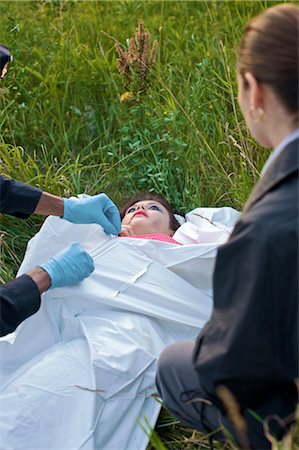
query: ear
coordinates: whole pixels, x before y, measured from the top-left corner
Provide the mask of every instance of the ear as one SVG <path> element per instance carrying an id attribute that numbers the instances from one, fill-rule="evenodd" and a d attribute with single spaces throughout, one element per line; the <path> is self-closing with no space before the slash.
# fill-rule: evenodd
<path id="1" fill-rule="evenodd" d="M 249 88 L 249 94 L 250 106 L 254 109 L 258 109 L 259 107 L 263 107 L 264 93 L 262 85 L 258 82 L 252 73 L 248 72 L 246 72 L 244 76 L 248 84 Z"/>

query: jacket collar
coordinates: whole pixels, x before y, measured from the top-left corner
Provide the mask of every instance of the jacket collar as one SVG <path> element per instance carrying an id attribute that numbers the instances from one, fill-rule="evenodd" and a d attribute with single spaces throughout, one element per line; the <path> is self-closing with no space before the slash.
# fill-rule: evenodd
<path id="1" fill-rule="evenodd" d="M 258 201 L 268 192 L 276 185 L 286 178 L 298 171 L 299 167 L 299 139 L 296 139 L 287 145 L 277 158 L 273 161 L 271 165 L 269 166 L 259 182 L 254 189 L 245 206 L 243 212 L 249 209 L 252 205 Z"/>

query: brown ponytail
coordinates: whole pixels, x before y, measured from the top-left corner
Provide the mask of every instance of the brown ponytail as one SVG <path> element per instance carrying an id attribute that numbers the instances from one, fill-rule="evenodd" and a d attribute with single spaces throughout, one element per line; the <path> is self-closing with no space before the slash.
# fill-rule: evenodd
<path id="1" fill-rule="evenodd" d="M 247 72 L 251 72 L 259 82 L 269 84 L 282 103 L 290 113 L 295 113 L 298 120 L 298 48 L 299 26 L 299 7 L 292 4 L 281 4 L 270 8 L 265 11 L 251 20 L 246 27 L 239 47 L 237 68 L 244 80 L 246 86 L 244 75 Z"/>

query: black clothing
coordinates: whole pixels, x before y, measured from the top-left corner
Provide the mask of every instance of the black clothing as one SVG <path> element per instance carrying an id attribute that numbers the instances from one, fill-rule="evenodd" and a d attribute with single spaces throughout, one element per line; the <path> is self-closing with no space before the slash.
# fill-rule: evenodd
<path id="1" fill-rule="evenodd" d="M 24 320 L 38 311 L 41 300 L 39 291 L 35 282 L 27 275 L 25 274 L 0 287 L 0 336 L 3 336 L 15 330 L 18 325 Z"/>
<path id="2" fill-rule="evenodd" d="M 27 275 L 22 276 L 0 287 L 0 336 L 3 336 L 15 330 L 20 323 L 39 309 L 40 303 L 40 295 L 37 287 L 34 281 Z M 0 175 L 0 212 L 9 214 L 23 219 L 29 217 L 35 210 L 42 193 L 41 190 L 17 181 L 8 179 Z"/>
<path id="3" fill-rule="evenodd" d="M 8 65 L 12 60 L 12 56 L 9 50 L 6 46 L 0 44 L 0 79 L 3 79 L 5 76 L 8 70 Z"/>
<path id="4" fill-rule="evenodd" d="M 262 420 L 270 420 L 269 428 L 279 440 L 290 426 L 298 400 L 298 395 L 295 383 L 298 373 L 298 237 L 299 230 L 298 217 L 299 194 L 298 177 L 298 138 L 285 147 L 268 168 L 253 192 L 227 243 L 219 248 L 214 273 L 214 306 L 211 318 L 198 337 L 195 345 L 191 343 L 176 344 L 164 350 L 159 360 L 157 376 L 157 387 L 168 408 L 184 422 L 204 432 L 215 431 L 222 423 L 229 432 L 233 428 L 226 415 L 226 406 L 219 397 L 217 388 L 221 385 L 230 390 L 240 406 L 248 428 L 247 435 L 251 447 L 257 449 L 271 449 L 271 444 L 265 437 L 262 425 L 257 418 L 257 414 Z M 182 393 L 191 390 L 196 398 L 194 405 L 183 402 Z M 210 406 L 203 407 L 202 402 Z M 233 429 L 232 434 L 237 437 Z"/>
<path id="5" fill-rule="evenodd" d="M 17 181 L 3 177 L 4 176 L 0 175 L 0 212 L 18 217 L 22 219 L 28 218 L 35 210 L 41 196 L 42 192 L 39 188 L 33 187 Z"/>
<path id="6" fill-rule="evenodd" d="M 195 367 L 198 372 L 201 385 L 214 401 L 218 401 L 215 391 L 217 385 L 223 384 L 231 390 L 242 407 L 257 408 L 271 400 L 283 398 L 288 399 L 290 412 L 294 411 L 297 400 L 297 391 L 294 381 L 298 376 L 298 237 L 299 230 L 298 217 L 299 194 L 298 177 L 298 139 L 287 146 L 271 165 L 254 190 L 228 242 L 219 249 L 214 274 L 214 306 L 211 318 L 202 331 L 198 338 L 194 356 Z"/>
<path id="7" fill-rule="evenodd" d="M 245 409 L 243 412 L 247 426 L 247 430 L 241 433 L 234 428 L 228 418 L 211 400 L 207 394 L 198 383 L 198 374 L 192 362 L 195 346 L 195 342 L 181 342 L 169 346 L 162 353 L 159 358 L 156 382 L 157 388 L 160 395 L 169 410 L 183 423 L 189 427 L 194 428 L 202 432 L 203 434 L 208 435 L 219 441 L 234 440 L 242 445 L 242 448 L 249 448 L 261 450 L 271 450 L 272 446 L 270 442 L 266 438 L 264 434 L 263 425 L 249 410 Z M 269 422 L 269 429 L 271 433 L 277 440 L 281 439 L 288 428 L 289 424 L 285 427 L 274 419 Z M 264 418 L 268 415 L 269 405 L 264 405 L 254 411 L 257 415 Z M 288 405 L 282 398 L 278 407 L 280 412 L 283 417 L 287 415 Z"/>

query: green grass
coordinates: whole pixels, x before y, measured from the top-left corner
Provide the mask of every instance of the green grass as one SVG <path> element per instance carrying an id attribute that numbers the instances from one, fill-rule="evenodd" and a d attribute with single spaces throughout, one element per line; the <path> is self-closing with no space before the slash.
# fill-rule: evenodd
<path id="1" fill-rule="evenodd" d="M 159 418 L 154 431 L 151 429 L 149 423 L 144 419 L 141 425 L 146 434 L 147 433 L 150 438 L 150 443 L 147 450 L 206 450 L 211 450 L 211 445 L 213 445 L 213 450 L 235 450 L 229 443 L 226 444 L 208 439 L 213 436 L 204 435 L 196 430 L 183 426 L 179 421 L 169 414 L 165 408 L 162 408 Z"/>
<path id="2" fill-rule="evenodd" d="M 232 206 L 238 209 L 242 208 L 268 154 L 265 150 L 258 148 L 249 135 L 236 103 L 235 50 L 246 20 L 270 4 L 266 2 L 240 2 L 104 1 L 96 2 L 80 1 L 55 1 L 23 2 L 0 2 L 1 18 L 0 41 L 11 49 L 14 59 L 10 72 L 0 89 L 1 171 L 8 176 L 30 183 L 57 194 L 66 196 L 83 192 L 94 194 L 101 191 L 107 192 L 117 204 L 121 203 L 123 197 L 142 189 L 156 190 L 167 196 L 176 208 L 187 211 L 197 206 Z M 147 93 L 141 99 L 123 103 L 119 102 L 120 95 L 125 91 L 123 81 L 116 67 L 115 39 L 124 45 L 127 38 L 134 35 L 139 17 L 143 20 L 145 26 L 159 42 L 157 61 L 153 68 Z M 26 241 L 37 229 L 6 217 L 2 226 L 5 268 L 0 271 L 1 280 L 9 279 L 15 271 L 24 251 Z M 15 234 L 25 236 L 16 243 L 16 262 L 7 249 Z"/>
<path id="3" fill-rule="evenodd" d="M 249 135 L 238 107 L 235 71 L 235 51 L 245 24 L 249 18 L 276 2 L 251 1 L 43 1 L 0 2 L 1 25 L 0 41 L 11 49 L 14 59 L 10 72 L 0 87 L 0 169 L 3 174 L 40 187 L 45 190 L 64 196 L 85 192 L 91 194 L 106 191 L 118 205 L 128 195 L 142 189 L 154 190 L 166 195 L 174 206 L 184 212 L 199 206 L 231 206 L 237 209 L 242 208 L 269 153 L 258 146 Z M 126 39 L 134 35 L 138 19 L 142 19 L 145 27 L 159 43 L 157 59 L 153 67 L 147 93 L 122 104 L 119 97 L 125 92 L 123 81 L 116 67 L 115 39 L 125 46 Z M 42 219 L 36 216 L 24 222 L 4 215 L 1 219 L 1 258 L 0 281 L 5 282 L 13 278 L 22 259 L 27 241 L 38 230 Z M 200 448 L 193 433 L 173 423 L 162 427 L 164 412 L 156 430 L 168 449 Z"/>

